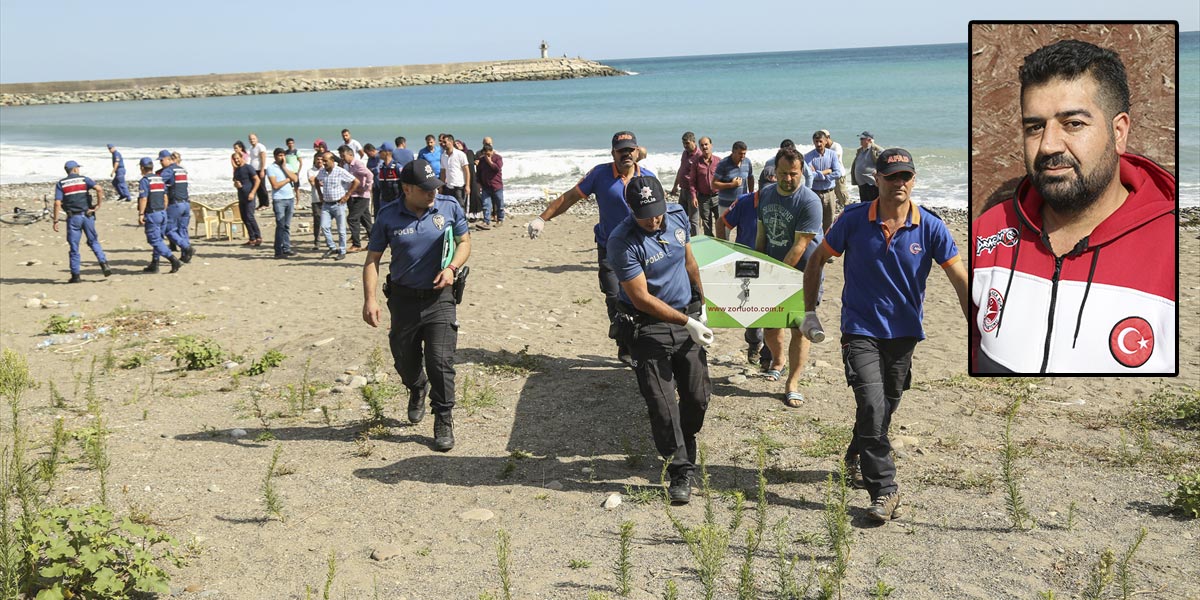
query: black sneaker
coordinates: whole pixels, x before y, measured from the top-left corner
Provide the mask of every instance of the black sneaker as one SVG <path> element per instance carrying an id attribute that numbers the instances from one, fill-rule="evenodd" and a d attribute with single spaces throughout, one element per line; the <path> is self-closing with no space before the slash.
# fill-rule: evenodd
<path id="1" fill-rule="evenodd" d="M 422 421 L 426 413 L 426 405 L 425 401 L 428 393 L 429 386 L 428 384 L 418 389 L 413 389 L 409 391 L 410 396 L 409 398 L 407 415 L 410 423 L 416 424 Z"/>
<path id="2" fill-rule="evenodd" d="M 681 505 L 690 503 L 691 491 L 690 477 L 688 473 L 683 474 L 672 477 L 671 482 L 668 488 L 668 495 L 670 502 L 674 505 Z"/>
<path id="3" fill-rule="evenodd" d="M 452 417 L 448 415 L 436 414 L 434 425 L 434 438 L 433 445 L 435 450 L 444 452 L 452 449 L 455 445 L 455 440 L 453 432 L 453 422 Z"/>
<path id="4" fill-rule="evenodd" d="M 73 273 L 68 281 L 68 283 L 78 283 L 82 281 L 79 273 Z"/>
<path id="5" fill-rule="evenodd" d="M 283 254 L 284 257 L 293 257 L 298 255 L 298 253 L 291 249 L 287 249 Z"/>
<path id="6" fill-rule="evenodd" d="M 104 277 L 108 277 L 111 276 L 112 272 L 107 262 L 101 262 L 100 265 Z"/>
<path id="7" fill-rule="evenodd" d="M 146 273 L 159 273 L 159 261 L 153 260 L 145 267 L 141 270 Z M 176 258 L 172 260 L 177 260 Z"/>
<path id="8" fill-rule="evenodd" d="M 335 258 L 334 259 L 334 260 L 339 261 L 344 260 L 346 256 L 346 252 L 339 252 Z"/>
<path id="9" fill-rule="evenodd" d="M 319 259 L 327 259 L 335 255 L 336 251 L 333 249 L 327 249 L 322 255 Z"/>
<path id="10" fill-rule="evenodd" d="M 170 273 L 175 273 L 179 271 L 183 263 L 179 259 L 172 256 L 169 259 L 171 264 L 171 268 Z M 157 271 L 157 263 L 155 263 L 155 271 Z"/>

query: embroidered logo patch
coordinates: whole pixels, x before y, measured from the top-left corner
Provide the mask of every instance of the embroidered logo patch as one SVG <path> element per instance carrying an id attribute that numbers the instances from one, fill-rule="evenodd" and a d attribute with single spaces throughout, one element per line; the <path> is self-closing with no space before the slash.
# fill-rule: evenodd
<path id="1" fill-rule="evenodd" d="M 674 235 L 677 240 L 682 246 L 686 241 L 686 232 L 681 228 L 677 228 L 674 233 Z"/>
<path id="2" fill-rule="evenodd" d="M 432 217 L 432 222 L 435 227 L 440 231 L 444 229 L 445 223 L 445 219 L 443 215 L 438 214 Z"/>
<path id="3" fill-rule="evenodd" d="M 912 243 L 909 248 L 909 251 L 914 255 L 918 255 L 922 252 L 922 247 L 917 243 Z"/>
<path id="4" fill-rule="evenodd" d="M 989 333 L 995 330 L 999 323 L 999 317 L 1003 308 L 1004 302 L 1002 294 L 994 288 L 989 289 L 983 323 L 983 331 Z"/>
<path id="5" fill-rule="evenodd" d="M 1126 367 L 1135 368 L 1145 364 L 1152 355 L 1154 348 L 1154 334 L 1150 325 L 1144 318 L 1133 316 L 1124 319 L 1115 324 L 1110 333 L 1109 339 L 1110 351 L 1115 360 Z"/>
<path id="6" fill-rule="evenodd" d="M 977 236 L 976 249 L 976 255 L 979 256 L 985 252 L 991 253 L 997 246 L 1014 247 L 1017 243 L 1019 239 L 1019 234 L 1016 228 L 1009 227 L 1001 230 L 990 236 Z"/>

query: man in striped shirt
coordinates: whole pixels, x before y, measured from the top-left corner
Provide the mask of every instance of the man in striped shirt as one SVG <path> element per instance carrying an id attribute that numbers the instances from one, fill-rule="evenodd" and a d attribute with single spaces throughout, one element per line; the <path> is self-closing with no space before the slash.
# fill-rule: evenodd
<path id="1" fill-rule="evenodd" d="M 346 206 L 352 195 L 360 189 L 359 180 L 346 170 L 338 166 L 332 152 L 327 152 L 321 156 L 322 169 L 316 176 L 316 188 L 322 201 L 321 231 L 326 241 L 328 249 L 321 258 L 328 258 L 336 254 L 336 260 L 344 260 L 346 252 Z M 331 222 L 336 219 L 340 241 L 335 247 L 330 230 Z"/>

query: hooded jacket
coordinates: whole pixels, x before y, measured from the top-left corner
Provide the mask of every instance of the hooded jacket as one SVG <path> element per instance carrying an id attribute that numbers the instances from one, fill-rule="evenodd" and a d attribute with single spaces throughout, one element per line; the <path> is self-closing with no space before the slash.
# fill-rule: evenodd
<path id="1" fill-rule="evenodd" d="M 1150 159 L 1126 153 L 1119 158 L 1119 178 L 1129 194 L 1122 205 L 1063 257 L 1055 257 L 1041 223 L 1042 197 L 1027 177 L 1020 183 L 1012 200 L 992 207 L 974 222 L 972 245 L 971 369 L 973 373 L 1102 373 L 1125 374 L 1176 373 L 1177 263 L 1176 180 Z"/>

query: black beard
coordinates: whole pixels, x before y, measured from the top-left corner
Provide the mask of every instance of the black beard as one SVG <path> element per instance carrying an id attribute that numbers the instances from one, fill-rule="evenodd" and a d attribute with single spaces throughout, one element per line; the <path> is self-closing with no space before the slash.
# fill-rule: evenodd
<path id="1" fill-rule="evenodd" d="M 1047 156 L 1038 156 L 1035 160 L 1033 171 L 1030 176 L 1033 184 L 1044 200 L 1055 212 L 1065 215 L 1078 214 L 1094 204 L 1112 179 L 1118 167 L 1119 158 L 1110 144 L 1097 166 L 1087 175 L 1083 174 L 1080 164 L 1073 158 L 1061 153 Z M 1070 166 L 1075 174 L 1074 180 L 1070 180 L 1046 175 L 1044 169 L 1058 166 Z"/>

